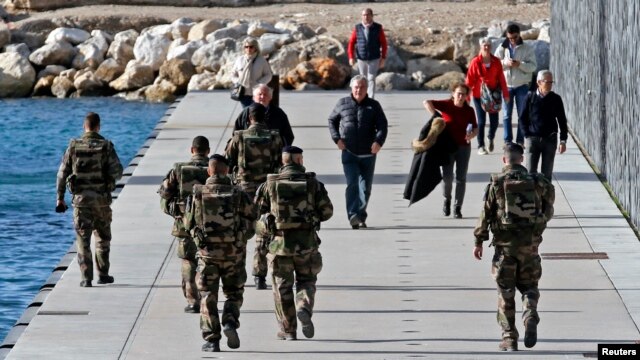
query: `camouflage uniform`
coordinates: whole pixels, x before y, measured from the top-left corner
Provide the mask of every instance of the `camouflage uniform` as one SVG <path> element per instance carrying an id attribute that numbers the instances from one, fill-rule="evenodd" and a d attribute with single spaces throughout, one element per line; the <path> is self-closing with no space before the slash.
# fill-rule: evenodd
<path id="1" fill-rule="evenodd" d="M 523 319 L 525 323 L 531 318 L 538 323 L 537 303 L 539 298 L 538 282 L 541 275 L 541 260 L 537 250 L 542 238 L 542 232 L 553 215 L 555 195 L 554 187 L 545 177 L 534 174 L 529 175 L 525 167 L 518 165 L 508 165 L 503 168 L 502 174 L 492 175 L 492 181 L 486 188 L 483 210 L 474 232 L 477 246 L 489 239 L 489 227 L 493 235 L 492 243 L 495 247 L 495 253 L 492 262 L 492 274 L 497 284 L 498 296 L 498 305 L 497 320 L 503 331 L 502 338 L 517 340 L 519 335 L 515 325 L 515 290 L 518 289 L 522 295 Z M 513 204 L 507 204 L 503 183 L 500 181 L 505 175 L 533 179 L 535 198 L 522 200 L 523 195 L 519 194 Z M 505 214 L 531 211 L 520 205 L 534 201 L 541 205 L 537 219 L 529 224 L 504 224 Z"/>
<path id="2" fill-rule="evenodd" d="M 111 193 L 115 188 L 115 182 L 122 177 L 123 168 L 118 157 L 113 144 L 96 132 L 85 132 L 81 138 L 72 140 L 64 154 L 57 175 L 57 200 L 64 201 L 65 186 L 69 186 L 70 190 L 73 195 L 72 202 L 74 209 L 73 216 L 76 233 L 77 256 L 81 274 L 83 280 L 93 281 L 93 265 L 91 249 L 91 235 L 94 234 L 96 251 L 95 258 L 96 266 L 99 276 L 108 276 L 110 267 L 109 257 L 110 249 L 112 212 L 110 206 L 112 200 Z"/>
<path id="3" fill-rule="evenodd" d="M 281 331 L 290 334 L 295 334 L 297 329 L 296 308 L 305 310 L 312 316 L 316 289 L 317 274 L 322 270 L 322 258 L 319 250 L 320 240 L 316 232 L 319 227 L 320 222 L 328 220 L 333 214 L 333 206 L 323 184 L 316 179 L 314 173 L 306 173 L 302 165 L 290 164 L 282 167 L 278 174 L 269 175 L 268 180 L 258 190 L 256 201 L 260 214 L 270 214 L 275 217 L 274 224 L 270 226 L 275 236 L 269 245 L 269 266 L 272 272 L 272 278 L 276 317 Z M 295 280 L 296 294 L 292 293 Z M 302 188 L 295 184 L 303 184 Z"/>
<path id="4" fill-rule="evenodd" d="M 183 214 L 184 214 L 185 199 L 180 196 L 179 184 L 182 180 L 184 186 L 191 184 L 190 191 L 194 184 L 201 184 L 205 181 L 201 179 L 180 179 L 179 168 L 184 165 L 196 166 L 203 169 L 204 179 L 207 179 L 206 170 L 209 160 L 206 155 L 194 154 L 188 162 L 174 164 L 174 166 L 168 173 L 162 183 L 158 192 L 161 198 L 161 207 L 163 211 L 174 218 L 174 222 L 171 235 L 178 238 L 177 255 L 182 261 L 181 267 L 182 289 L 184 295 L 189 305 L 198 305 L 200 298 L 195 279 L 197 263 L 196 256 L 197 249 L 191 236 L 184 226 Z"/>
<path id="5" fill-rule="evenodd" d="M 234 173 L 238 183 L 249 195 L 253 200 L 255 195 L 257 187 L 265 181 L 268 173 L 276 173 L 281 163 L 281 152 L 284 145 L 280 136 L 278 130 L 269 130 L 264 123 L 252 124 L 247 130 L 234 131 L 234 134 L 226 150 L 226 156 Z M 266 277 L 267 273 L 267 261 L 266 256 L 268 252 L 266 246 L 268 239 L 268 235 L 263 233 L 257 233 L 252 270 L 252 276 Z M 256 147 L 250 147 L 248 143 L 243 144 L 247 138 L 259 136 L 271 137 L 269 149 L 264 149 L 260 150 Z M 247 154 L 247 150 L 252 153 Z"/>
<path id="6" fill-rule="evenodd" d="M 229 323 L 239 328 L 240 309 L 243 302 L 244 285 L 246 281 L 246 242 L 253 236 L 256 217 L 256 208 L 247 194 L 238 187 L 233 185 L 230 178 L 226 176 L 215 176 L 208 178 L 205 185 L 196 185 L 187 207 L 187 228 L 191 229 L 198 251 L 197 286 L 201 296 L 200 326 L 203 338 L 209 342 L 219 341 L 221 337 L 221 327 Z M 228 211 L 221 207 L 214 209 L 207 207 L 202 201 L 205 190 L 228 196 Z M 218 293 L 220 280 L 222 284 L 222 289 L 227 299 L 224 304 L 221 321 L 218 314 Z"/>

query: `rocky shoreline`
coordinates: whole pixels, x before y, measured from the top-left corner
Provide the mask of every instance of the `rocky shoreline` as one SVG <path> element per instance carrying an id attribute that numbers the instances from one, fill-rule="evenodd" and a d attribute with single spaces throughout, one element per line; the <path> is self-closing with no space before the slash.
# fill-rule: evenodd
<path id="1" fill-rule="evenodd" d="M 287 18 L 274 22 L 240 19 L 212 19 L 197 21 L 182 16 L 170 23 L 156 18 L 138 19 L 135 29 L 125 22 L 122 29 L 112 25 L 101 28 L 100 23 L 85 22 L 80 26 L 61 26 L 50 29 L 37 23 L 17 28 L 0 24 L 0 97 L 53 96 L 60 98 L 86 96 L 119 96 L 127 99 L 169 103 L 188 91 L 230 88 L 230 75 L 233 62 L 242 52 L 241 41 L 248 36 L 257 37 L 263 54 L 268 60 L 274 73 L 279 75 L 283 89 L 299 90 L 344 88 L 356 69 L 349 66 L 346 51 L 346 41 L 321 26 L 313 28 L 305 22 Z M 380 90 L 446 90 L 450 83 L 464 78 L 467 64 L 479 51 L 478 40 L 485 36 L 491 37 L 494 49 L 504 40 L 503 31 L 511 21 L 493 21 L 485 26 L 470 26 L 465 29 L 453 28 L 430 28 L 429 32 L 435 34 L 449 31 L 451 40 L 448 44 L 430 44 L 417 35 L 400 40 L 390 39 L 388 58 L 376 81 Z M 549 20 L 543 19 L 530 24 L 520 23 L 523 38 L 534 46 L 539 69 L 549 68 Z M 420 55 L 412 50 L 421 47 Z"/>

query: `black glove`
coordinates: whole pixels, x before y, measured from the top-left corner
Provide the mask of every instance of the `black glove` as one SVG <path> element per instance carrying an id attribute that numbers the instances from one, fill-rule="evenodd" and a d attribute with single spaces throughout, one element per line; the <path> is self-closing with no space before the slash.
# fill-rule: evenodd
<path id="1" fill-rule="evenodd" d="M 60 204 L 55 207 L 55 212 L 58 213 L 65 213 L 68 208 L 68 206 L 67 205 L 63 203 L 64 204 Z"/>

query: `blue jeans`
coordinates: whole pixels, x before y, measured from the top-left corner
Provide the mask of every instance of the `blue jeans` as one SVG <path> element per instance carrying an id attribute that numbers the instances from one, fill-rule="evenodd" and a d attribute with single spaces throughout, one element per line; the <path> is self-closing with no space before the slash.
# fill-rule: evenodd
<path id="1" fill-rule="evenodd" d="M 361 157 L 357 156 L 346 150 L 343 150 L 341 157 L 343 168 L 347 183 L 345 194 L 346 200 L 346 207 L 349 220 L 356 216 L 361 222 L 365 222 L 367 217 L 366 210 L 371 193 L 372 183 L 374 172 L 376 159 L 376 155 Z"/>
<path id="2" fill-rule="evenodd" d="M 482 109 L 481 102 L 481 98 L 473 98 L 474 106 L 476 114 L 478 125 L 478 134 L 477 139 L 479 148 L 485 146 L 485 138 L 484 134 L 485 130 L 486 116 L 487 113 Z M 499 120 L 498 112 L 494 113 L 489 113 L 489 132 L 487 136 L 489 140 L 494 140 L 497 129 Z"/>
<path id="3" fill-rule="evenodd" d="M 243 109 L 253 104 L 254 102 L 252 96 L 244 95 L 242 95 L 239 100 L 243 108 Z"/>
<path id="4" fill-rule="evenodd" d="M 557 145 L 557 134 L 553 134 L 552 136 L 546 137 L 528 137 L 526 140 L 526 156 L 527 166 L 530 173 L 537 173 L 538 164 L 541 158 L 541 172 L 550 182 L 552 179 L 552 175 Z"/>
<path id="5" fill-rule="evenodd" d="M 509 95 L 509 101 L 504 103 L 504 115 L 503 119 L 504 135 L 504 139 L 505 143 L 513 141 L 512 124 L 512 116 L 514 101 L 515 101 L 518 118 L 518 125 L 517 129 L 516 142 L 522 144 L 524 143 L 524 135 L 520 127 L 519 115 L 522 111 L 524 107 L 529 86 L 526 84 L 515 88 L 508 87 Z"/>

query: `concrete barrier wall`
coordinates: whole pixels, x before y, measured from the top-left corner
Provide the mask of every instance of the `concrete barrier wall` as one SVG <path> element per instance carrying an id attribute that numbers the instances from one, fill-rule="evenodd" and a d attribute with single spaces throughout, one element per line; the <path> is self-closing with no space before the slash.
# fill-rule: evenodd
<path id="1" fill-rule="evenodd" d="M 640 99 L 637 94 L 640 87 L 640 58 L 638 53 L 640 39 L 637 35 L 640 31 L 640 2 L 633 0 L 552 0 L 551 5 L 551 54 L 551 67 L 556 79 L 555 90 L 563 97 L 570 124 L 576 135 L 609 183 L 622 205 L 628 212 L 636 227 L 640 226 L 640 187 L 636 186 L 640 173 Z"/>

